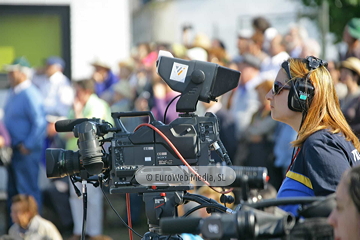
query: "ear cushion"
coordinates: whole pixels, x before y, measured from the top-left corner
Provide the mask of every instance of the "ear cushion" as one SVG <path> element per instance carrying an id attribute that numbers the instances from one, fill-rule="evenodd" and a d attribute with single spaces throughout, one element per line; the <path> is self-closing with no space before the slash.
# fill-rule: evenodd
<path id="1" fill-rule="evenodd" d="M 311 103 L 312 99 L 314 95 L 314 88 L 310 81 L 305 81 L 305 80 L 301 78 L 297 78 L 293 80 L 295 81 L 291 81 L 291 88 L 288 97 L 288 106 L 290 110 L 298 112 L 306 112 L 308 109 Z"/>

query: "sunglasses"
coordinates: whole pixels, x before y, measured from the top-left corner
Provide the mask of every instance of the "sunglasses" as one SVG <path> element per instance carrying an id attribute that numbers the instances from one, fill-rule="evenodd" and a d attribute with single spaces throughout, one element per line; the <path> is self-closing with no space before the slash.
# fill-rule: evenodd
<path id="1" fill-rule="evenodd" d="M 273 95 L 277 95 L 281 93 L 282 90 L 287 89 L 285 90 L 290 90 L 291 87 L 290 86 L 285 84 L 285 85 L 282 84 L 278 81 L 274 81 L 273 88 L 272 86 L 272 91 Z"/>

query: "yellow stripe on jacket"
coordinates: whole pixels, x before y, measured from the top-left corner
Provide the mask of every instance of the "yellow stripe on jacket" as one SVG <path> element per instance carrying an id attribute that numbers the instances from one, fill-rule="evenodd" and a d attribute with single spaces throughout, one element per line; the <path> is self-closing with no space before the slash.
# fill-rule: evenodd
<path id="1" fill-rule="evenodd" d="M 308 188 L 313 189 L 312 184 L 309 178 L 306 177 L 300 174 L 290 171 L 288 171 L 286 175 L 286 177 L 287 177 L 294 180 L 299 182 L 303 184 L 308 187 Z"/>

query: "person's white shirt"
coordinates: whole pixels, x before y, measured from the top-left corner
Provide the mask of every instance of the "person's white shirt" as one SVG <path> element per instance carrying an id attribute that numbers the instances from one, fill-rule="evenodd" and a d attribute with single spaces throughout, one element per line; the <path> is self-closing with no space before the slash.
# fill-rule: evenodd
<path id="1" fill-rule="evenodd" d="M 271 57 L 264 59 L 261 65 L 260 72 L 261 78 L 264 80 L 274 80 L 276 77 L 278 72 L 281 67 L 281 64 L 285 61 L 290 57 L 288 53 L 284 51 L 283 51 L 272 57 Z"/>
<path id="2" fill-rule="evenodd" d="M 37 76 L 33 78 L 33 83 L 37 86 L 41 93 L 44 99 L 44 105 L 47 116 L 67 116 L 69 110 L 72 105 L 74 98 L 74 91 L 69 80 L 63 73 L 58 71 L 48 78 L 47 76 L 43 75 Z"/>
<path id="3" fill-rule="evenodd" d="M 31 220 L 29 224 L 27 229 L 23 229 L 17 224 L 13 224 L 9 230 L 9 237 L 10 235 L 13 239 L 20 240 L 42 240 L 46 239 L 51 240 L 61 240 L 63 239 L 61 235 L 58 230 L 53 223 L 45 219 L 38 215 L 35 215 Z"/>
<path id="4" fill-rule="evenodd" d="M 237 132 L 236 136 L 240 139 L 242 138 L 245 130 L 250 124 L 253 114 L 259 109 L 260 103 L 258 99 L 258 95 L 255 88 L 262 80 L 259 75 L 249 81 L 244 85 L 239 85 L 235 92 L 233 96 L 231 105 L 230 112 L 235 119 Z"/>

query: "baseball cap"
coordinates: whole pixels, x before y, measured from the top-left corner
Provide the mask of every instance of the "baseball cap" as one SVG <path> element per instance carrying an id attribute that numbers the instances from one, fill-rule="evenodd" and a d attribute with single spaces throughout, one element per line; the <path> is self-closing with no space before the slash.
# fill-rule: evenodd
<path id="1" fill-rule="evenodd" d="M 238 38 L 249 39 L 253 36 L 253 30 L 249 29 L 240 29 L 242 30 L 238 30 L 237 34 Z"/>
<path id="2" fill-rule="evenodd" d="M 245 63 L 257 69 L 260 69 L 261 65 L 261 59 L 255 56 L 256 55 L 248 54 L 244 54 L 243 56 L 242 54 L 242 59 L 240 63 Z"/>
<path id="3" fill-rule="evenodd" d="M 195 48 L 188 49 L 186 54 L 191 60 L 206 61 L 208 60 L 208 55 L 206 51 L 206 50 L 200 47 L 193 47 Z"/>
<path id="4" fill-rule="evenodd" d="M 348 25 L 347 23 L 349 33 L 353 38 L 360 39 L 360 18 L 352 18 L 348 23 Z"/>
<path id="5" fill-rule="evenodd" d="M 55 64 L 59 65 L 64 69 L 65 67 L 65 63 L 63 59 L 59 57 L 55 56 L 50 56 L 52 57 L 47 58 L 46 63 L 48 65 L 55 65 Z"/>
<path id="6" fill-rule="evenodd" d="M 23 56 L 15 59 L 12 63 L 13 64 L 5 65 L 4 66 L 4 70 L 10 72 L 15 70 L 19 70 L 21 68 L 31 68 L 29 61 Z"/>
<path id="7" fill-rule="evenodd" d="M 132 99 L 134 94 L 133 95 L 133 90 L 132 90 L 129 82 L 125 80 L 121 80 L 123 81 L 120 81 L 113 86 L 115 92 L 116 92 L 124 96 L 125 98 Z"/>

